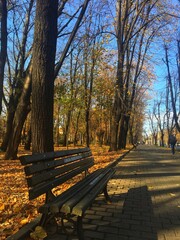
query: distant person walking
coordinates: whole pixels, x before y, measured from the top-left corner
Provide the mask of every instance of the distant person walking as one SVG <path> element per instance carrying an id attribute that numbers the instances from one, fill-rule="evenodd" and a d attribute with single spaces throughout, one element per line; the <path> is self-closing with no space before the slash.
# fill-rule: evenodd
<path id="1" fill-rule="evenodd" d="M 175 145 L 177 141 L 176 136 L 173 134 L 172 133 L 169 137 L 169 143 L 171 147 L 172 154 L 174 155 L 175 153 Z"/>

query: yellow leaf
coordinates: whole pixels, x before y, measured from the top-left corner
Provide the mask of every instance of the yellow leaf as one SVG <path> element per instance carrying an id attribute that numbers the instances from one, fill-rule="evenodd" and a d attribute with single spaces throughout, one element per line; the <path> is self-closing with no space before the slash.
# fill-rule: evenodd
<path id="1" fill-rule="evenodd" d="M 31 238 L 35 240 L 44 239 L 46 236 L 47 238 L 47 234 L 46 231 L 42 228 L 44 227 L 38 226 L 34 229 L 36 230 L 30 234 Z"/>
<path id="2" fill-rule="evenodd" d="M 17 204 L 16 203 L 13 207 L 14 214 L 15 213 L 19 213 L 21 210 L 21 206 L 20 206 Z"/>
<path id="3" fill-rule="evenodd" d="M 170 193 L 171 196 L 176 196 L 176 194 Z"/>
<path id="4" fill-rule="evenodd" d="M 35 233 L 36 232 L 32 232 L 31 234 L 30 232 L 30 237 L 35 240 L 38 240 L 38 238 Z"/>
<path id="5" fill-rule="evenodd" d="M 29 222 L 27 218 L 20 221 L 22 222 L 19 222 L 23 225 L 27 224 Z"/>
<path id="6" fill-rule="evenodd" d="M 0 211 L 3 211 L 5 208 L 5 204 L 1 203 L 0 206 Z"/>

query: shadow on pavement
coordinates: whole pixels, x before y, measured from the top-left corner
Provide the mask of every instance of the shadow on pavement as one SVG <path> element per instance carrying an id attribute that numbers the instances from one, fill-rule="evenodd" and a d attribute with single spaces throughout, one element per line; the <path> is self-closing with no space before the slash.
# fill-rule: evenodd
<path id="1" fill-rule="evenodd" d="M 127 224 L 128 222 L 129 224 L 127 231 L 124 228 L 120 229 L 120 233 L 119 234 L 123 236 L 130 237 L 127 239 L 152 240 L 156 240 L 158 239 L 157 235 L 157 231 L 155 225 L 155 219 L 153 211 L 153 207 L 150 194 L 146 185 L 141 187 L 133 188 L 129 189 L 125 198 L 122 215 L 122 221 Z"/>

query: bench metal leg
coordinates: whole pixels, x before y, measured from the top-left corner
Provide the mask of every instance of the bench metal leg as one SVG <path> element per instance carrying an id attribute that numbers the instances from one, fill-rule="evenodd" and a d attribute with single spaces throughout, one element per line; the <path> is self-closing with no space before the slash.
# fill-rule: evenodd
<path id="1" fill-rule="evenodd" d="M 82 224 L 82 217 L 78 216 L 77 221 L 77 233 L 79 240 L 84 240 L 84 234 Z"/>
<path id="2" fill-rule="evenodd" d="M 79 216 L 77 217 L 73 215 L 64 215 L 61 220 L 61 223 L 63 232 L 64 232 L 69 236 L 75 234 L 75 232 L 77 232 L 78 238 L 80 240 L 84 240 L 84 237 L 82 225 L 82 217 Z M 76 219 L 76 221 L 72 218 L 75 217 Z"/>
<path id="3" fill-rule="evenodd" d="M 70 214 L 66 215 L 64 214 L 61 218 L 61 224 L 63 232 L 64 232 L 68 235 L 73 235 L 75 232 L 77 227 L 77 223 L 76 222 L 73 218 L 73 216 L 69 215 Z"/>
<path id="4" fill-rule="evenodd" d="M 58 226 L 55 215 L 53 214 L 42 214 L 42 215 L 39 225 L 43 227 L 47 233 L 47 234 L 52 235 L 52 234 L 57 232 L 58 228 Z"/>
<path id="5" fill-rule="evenodd" d="M 40 225 L 43 226 L 45 226 L 48 220 L 50 215 L 48 213 L 46 214 L 42 214 L 40 221 Z"/>
<path id="6" fill-rule="evenodd" d="M 108 193 L 107 189 L 107 185 L 106 185 L 103 191 L 105 198 L 107 203 L 111 203 L 112 201 Z"/>
<path id="7" fill-rule="evenodd" d="M 80 240 L 84 240 L 84 236 L 82 224 L 82 217 L 68 214 L 69 215 L 63 214 L 63 215 L 61 214 L 57 217 L 61 219 L 61 226 L 64 233 L 68 236 L 74 235 L 77 231 L 78 239 Z M 59 226 L 56 220 L 57 220 L 55 215 L 51 214 L 43 214 L 40 221 L 40 226 L 44 227 L 45 231 L 49 234 L 47 235 L 51 235 L 59 230 L 58 229 Z"/>

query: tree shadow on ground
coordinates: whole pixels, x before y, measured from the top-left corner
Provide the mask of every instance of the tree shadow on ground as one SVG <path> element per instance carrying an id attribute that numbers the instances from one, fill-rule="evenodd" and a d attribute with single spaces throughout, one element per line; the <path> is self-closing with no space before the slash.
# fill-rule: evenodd
<path id="1" fill-rule="evenodd" d="M 151 240 L 156 240 L 158 239 L 157 235 L 157 231 L 155 221 L 152 202 L 150 194 L 148 190 L 147 186 L 141 186 L 143 187 L 132 188 L 127 192 L 124 203 L 122 213 L 122 228 L 121 228 L 119 233 L 120 235 L 128 237 L 128 239 Z M 126 224 L 126 228 L 125 230 L 124 224 Z"/>

